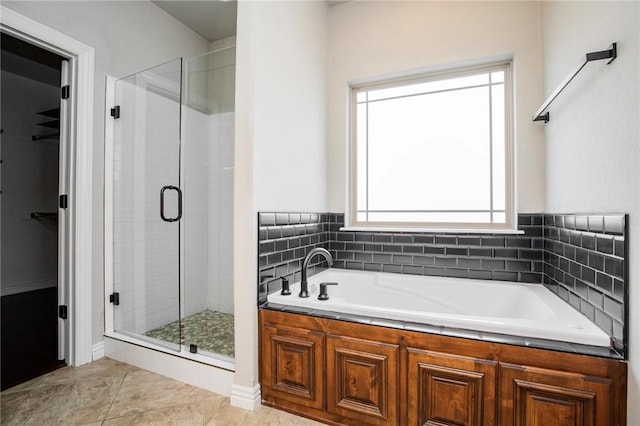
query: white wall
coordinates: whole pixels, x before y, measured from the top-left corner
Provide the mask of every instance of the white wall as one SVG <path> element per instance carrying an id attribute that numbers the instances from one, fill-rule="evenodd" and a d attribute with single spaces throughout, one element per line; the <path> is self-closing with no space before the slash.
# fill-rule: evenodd
<path id="1" fill-rule="evenodd" d="M 342 213 L 345 209 L 347 128 L 348 106 L 348 84 L 411 71 L 424 70 L 508 56 L 514 57 L 514 81 L 516 94 L 515 111 L 518 210 L 522 212 L 541 212 L 544 208 L 544 154 L 543 131 L 537 124 L 531 123 L 530 117 L 542 101 L 540 10 L 539 2 L 437 2 L 357 1 L 330 8 L 328 129 L 329 133 L 329 161 L 328 165 L 329 211 Z"/>
<path id="2" fill-rule="evenodd" d="M 240 391 L 251 389 L 255 398 L 258 381 L 257 278 L 257 212 L 266 210 L 327 211 L 326 168 L 326 97 L 327 4 L 323 1 L 305 2 L 251 2 L 239 1 L 238 6 L 236 89 L 234 208 L 235 307 L 236 365 L 235 385 Z M 232 393 L 232 403 L 242 403 L 240 396 L 234 397 L 235 389 Z"/>
<path id="3" fill-rule="evenodd" d="M 93 215 L 93 281 L 92 285 L 93 343 L 101 341 L 104 329 L 103 318 L 104 279 L 103 262 L 103 213 L 104 138 L 105 78 L 107 74 L 120 78 L 181 56 L 188 57 L 207 52 L 209 43 L 182 24 L 148 1 L 108 1 L 76 2 L 40 1 L 30 2 L 2 1 L 4 6 L 67 35 L 94 48 L 96 57 L 95 72 L 94 114 Z"/>
<path id="4" fill-rule="evenodd" d="M 2 269 L 0 285 L 2 296 L 49 287 L 57 286 L 57 235 L 58 229 L 56 219 L 45 218 L 37 220 L 29 217 L 31 212 L 57 212 L 58 180 L 58 156 L 59 144 L 57 138 L 36 141 L 32 141 L 31 136 L 55 133 L 55 129 L 35 125 L 53 119 L 36 113 L 60 107 L 59 85 L 53 86 L 2 70 L 1 108 L 2 114 L 2 209 L 1 216 L 2 224 L 1 261 Z"/>
<path id="5" fill-rule="evenodd" d="M 235 35 L 229 37 L 211 42 L 209 46 L 209 51 L 212 52 L 217 50 L 236 46 L 236 36 Z"/>
<path id="6" fill-rule="evenodd" d="M 550 93 L 575 65 L 583 61 L 585 53 L 606 49 L 611 42 L 618 42 L 619 57 L 609 66 L 605 61 L 590 62 L 550 106 L 551 120 L 546 126 L 546 211 L 551 212 L 616 212 L 629 214 L 629 276 L 627 282 L 629 289 L 629 328 L 628 425 L 640 424 L 640 344 L 640 241 L 640 151 L 638 146 L 640 137 L 640 91 L 639 76 L 640 2 L 562 2 L 542 2 L 542 26 L 544 59 L 545 94 Z"/>
<path id="7" fill-rule="evenodd" d="M 302 211 L 317 212 L 326 211 L 326 65 L 327 34 L 326 7 L 325 2 L 314 1 L 310 2 L 257 2 L 253 5 L 256 15 L 253 32 L 255 36 L 253 52 L 254 70 L 252 83 L 255 103 L 253 110 L 254 193 L 256 211 Z"/>

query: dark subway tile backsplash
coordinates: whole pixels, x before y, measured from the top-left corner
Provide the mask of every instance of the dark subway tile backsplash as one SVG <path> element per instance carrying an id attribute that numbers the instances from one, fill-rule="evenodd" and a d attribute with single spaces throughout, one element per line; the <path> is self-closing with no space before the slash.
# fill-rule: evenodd
<path id="1" fill-rule="evenodd" d="M 344 214 L 280 213 L 259 213 L 259 251 L 260 285 L 264 287 L 259 293 L 264 303 L 264 295 L 280 288 L 281 276 L 294 281 L 299 277 L 302 259 L 313 247 L 324 247 L 330 251 L 335 260 L 334 267 L 339 268 L 412 274 L 532 282 L 542 283 L 543 257 L 543 216 L 539 214 L 519 214 L 520 228 L 524 235 L 505 236 L 501 235 L 400 233 L 340 231 L 344 224 Z M 322 270 L 324 261 L 310 272 Z"/>
<path id="2" fill-rule="evenodd" d="M 344 224 L 344 214 L 288 213 L 259 213 L 258 263 L 259 267 L 259 303 L 265 303 L 267 294 L 280 289 L 282 276 L 292 282 L 299 281 L 302 261 L 308 252 L 315 247 L 324 247 L 332 253 L 335 268 L 396 273 L 532 283 L 542 283 L 561 298 L 588 317 L 612 337 L 617 350 L 625 352 L 625 323 L 627 300 L 625 251 L 626 215 L 588 215 L 518 214 L 519 229 L 523 234 L 508 235 L 494 234 L 443 234 L 340 231 Z M 309 275 L 319 272 L 328 266 L 320 256 L 312 261 Z"/>
<path id="3" fill-rule="evenodd" d="M 544 260 L 545 264 L 544 283 L 549 289 L 571 304 L 612 337 L 616 349 L 624 353 L 626 348 L 625 323 L 627 301 L 626 276 L 626 262 L 624 251 L 626 235 L 626 215 L 621 214 L 601 215 L 556 215 L 546 214 L 544 222 L 545 247 L 546 251 Z"/>
<path id="4" fill-rule="evenodd" d="M 267 294 L 280 289 L 283 277 L 292 283 L 300 280 L 302 261 L 309 251 L 316 247 L 322 247 L 333 250 L 338 249 L 345 250 L 344 244 L 339 247 L 330 247 L 334 242 L 329 240 L 328 233 L 331 225 L 336 223 L 329 214 L 307 213 L 277 213 L 258 213 L 259 240 L 258 244 L 259 286 L 259 302 L 262 303 L 266 301 Z M 312 260 L 309 275 L 319 272 L 327 267 L 326 261 L 319 256 Z M 342 251 L 351 257 L 351 252 Z"/>

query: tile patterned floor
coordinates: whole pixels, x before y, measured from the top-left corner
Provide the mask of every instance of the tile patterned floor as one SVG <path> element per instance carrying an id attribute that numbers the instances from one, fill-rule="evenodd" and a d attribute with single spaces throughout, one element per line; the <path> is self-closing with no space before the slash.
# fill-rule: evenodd
<path id="1" fill-rule="evenodd" d="M 157 374 L 109 359 L 105 358 L 77 368 L 66 367 L 7 390 L 0 394 L 0 425 L 105 425 L 186 425 L 321 425 L 316 422 L 267 407 L 261 407 L 253 412 L 230 406 L 229 398 L 164 377 Z"/>
<path id="2" fill-rule="evenodd" d="M 187 344 L 197 344 L 199 350 L 203 350 L 223 355 L 234 358 L 234 315 L 210 310 L 205 310 L 185 318 L 183 326 L 183 335 Z M 176 321 L 147 332 L 145 335 L 176 344 L 185 344 L 180 340 L 179 333 L 180 322 Z"/>

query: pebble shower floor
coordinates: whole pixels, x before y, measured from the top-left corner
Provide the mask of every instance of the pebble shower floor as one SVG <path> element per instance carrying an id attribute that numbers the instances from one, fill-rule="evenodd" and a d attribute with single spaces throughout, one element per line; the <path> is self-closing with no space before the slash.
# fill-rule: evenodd
<path id="1" fill-rule="evenodd" d="M 205 351 L 219 354 L 234 358 L 235 353 L 234 346 L 234 316 L 231 314 L 209 310 L 205 310 L 187 317 L 183 321 L 183 338 L 181 341 L 179 331 L 180 321 L 176 321 L 150 331 L 145 334 L 147 336 L 176 344 L 185 344 L 185 338 L 187 344 L 196 344 L 199 351 Z"/>

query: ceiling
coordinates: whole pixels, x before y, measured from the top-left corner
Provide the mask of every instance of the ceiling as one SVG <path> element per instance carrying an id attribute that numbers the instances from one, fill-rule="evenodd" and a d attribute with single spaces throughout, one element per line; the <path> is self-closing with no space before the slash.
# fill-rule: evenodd
<path id="1" fill-rule="evenodd" d="M 210 42 L 236 35 L 236 18 L 237 4 L 235 0 L 201 0 L 197 1 L 185 0 L 152 0 L 153 3 L 178 20 Z M 349 2 L 351 0 L 325 0 L 330 7 Z"/>
<path id="2" fill-rule="evenodd" d="M 236 15 L 237 5 L 236 1 L 230 0 L 225 1 L 221 0 L 207 0 L 203 1 L 179 0 L 152 0 L 152 2 L 179 21 L 210 42 L 236 35 Z"/>

